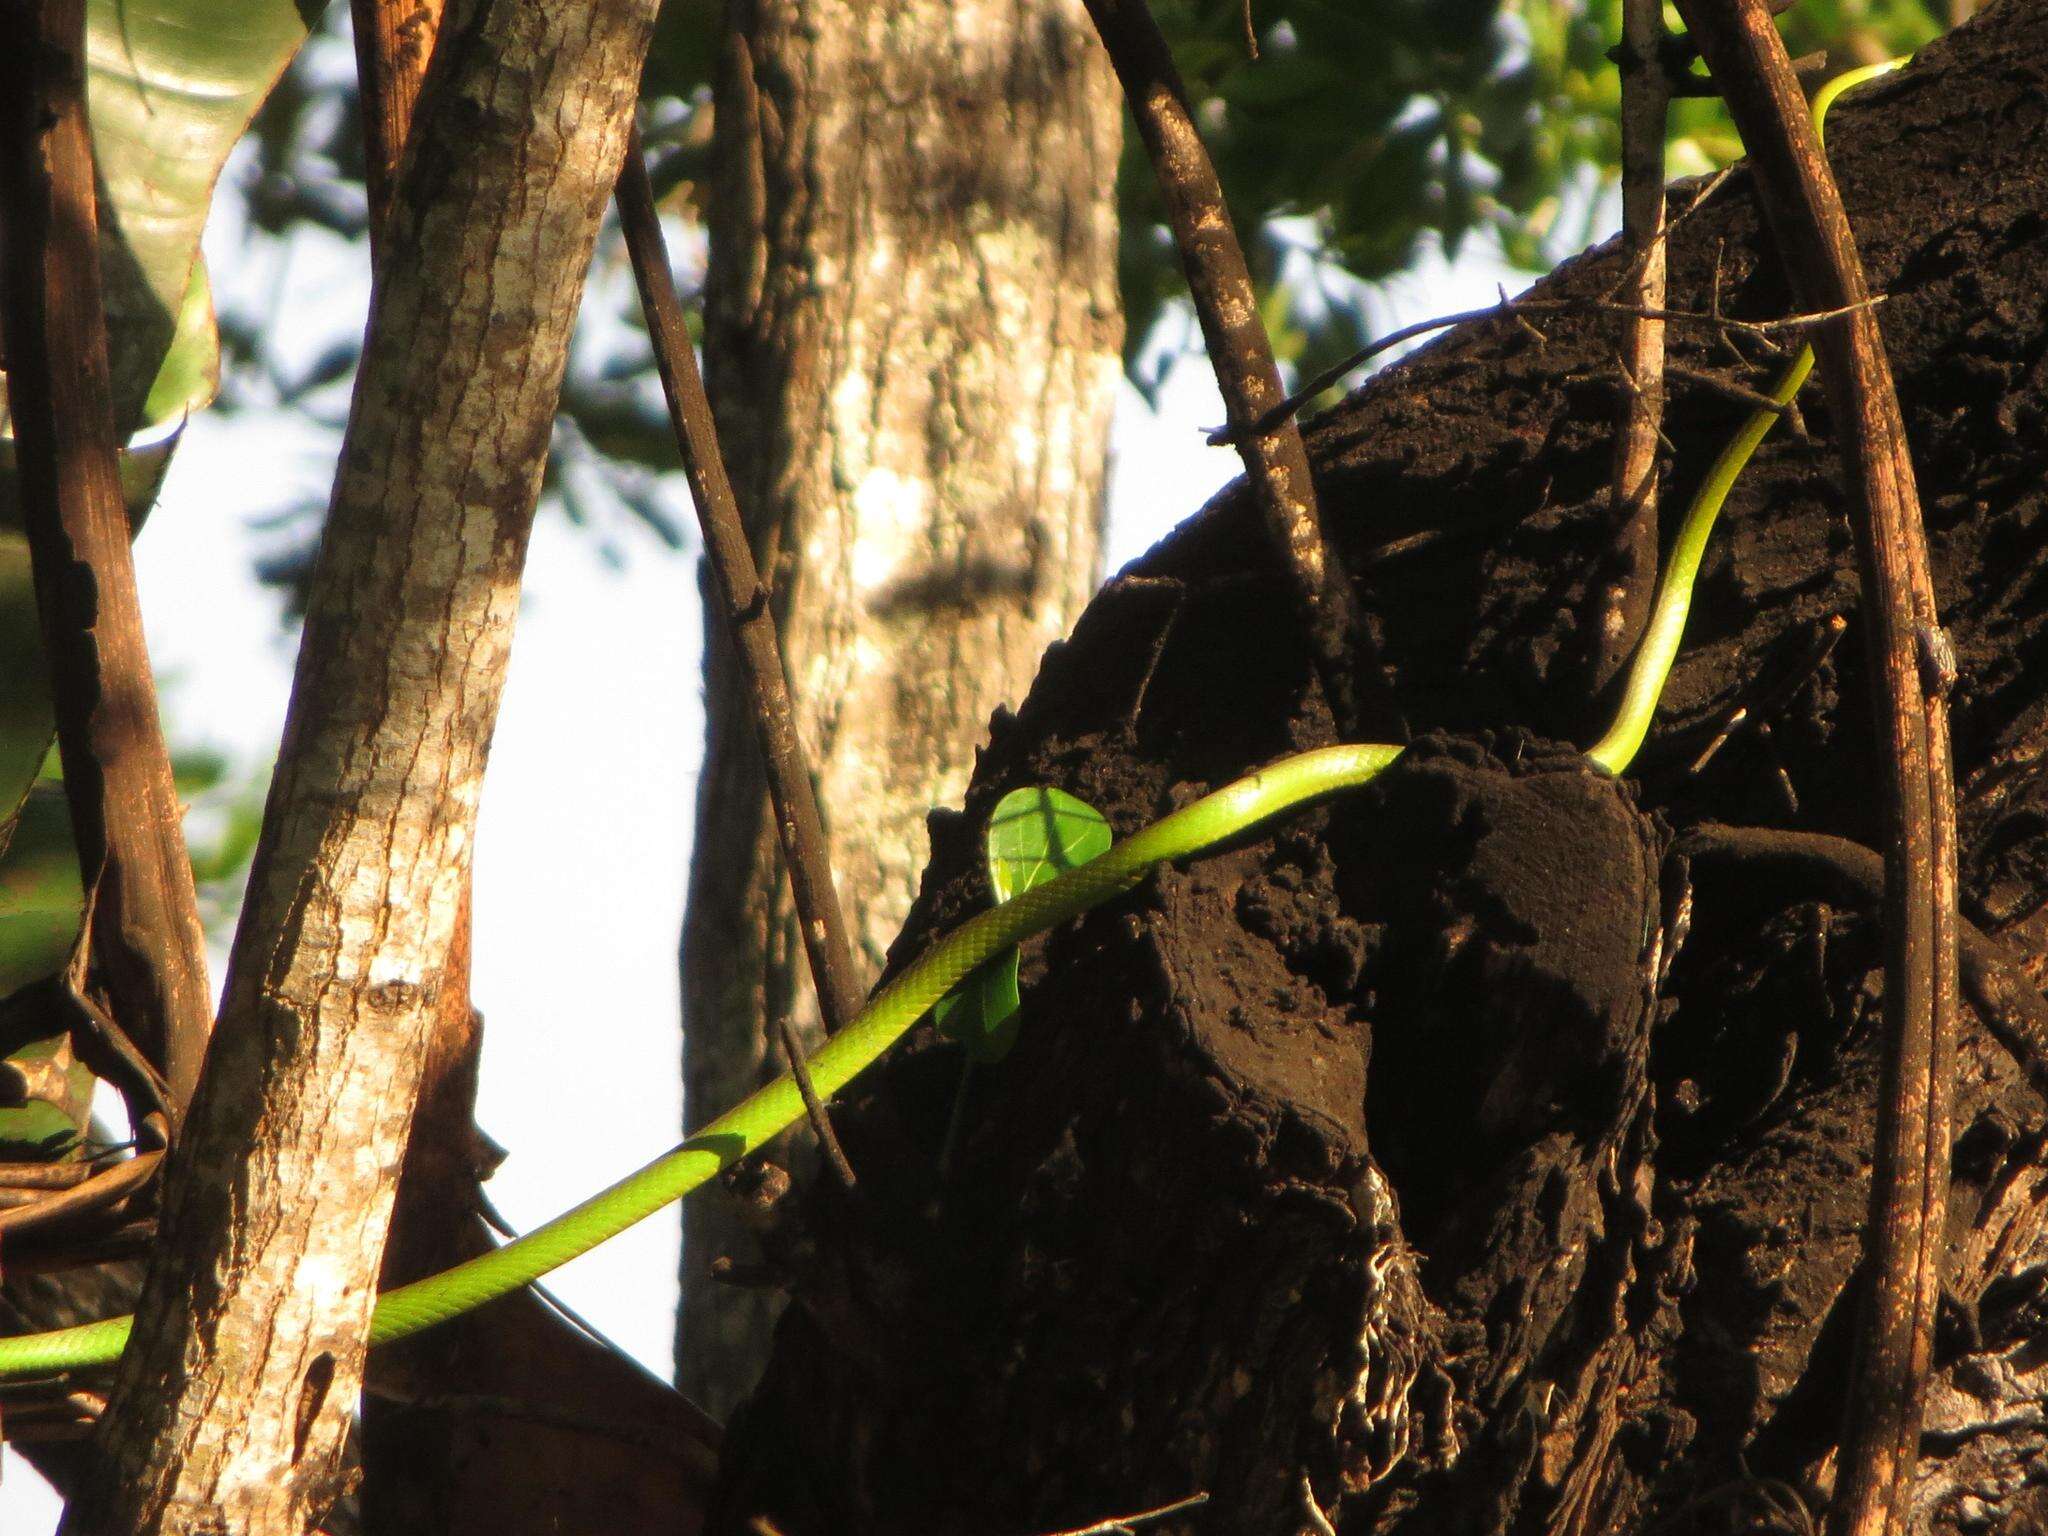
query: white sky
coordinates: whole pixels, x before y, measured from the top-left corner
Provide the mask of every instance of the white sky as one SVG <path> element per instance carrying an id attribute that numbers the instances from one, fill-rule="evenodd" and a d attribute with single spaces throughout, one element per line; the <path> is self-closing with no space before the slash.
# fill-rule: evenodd
<path id="1" fill-rule="evenodd" d="M 516 646 L 481 813 L 475 883 L 474 998 L 488 1020 L 478 1122 L 511 1153 L 488 1192 L 522 1231 L 670 1147 L 680 1134 L 678 941 L 702 728 L 695 551 L 668 551 L 646 528 L 624 519 L 604 532 L 628 558 L 615 570 L 590 533 L 549 509 L 536 526 Z M 256 412 L 194 420 L 136 552 L 148 635 L 177 742 L 219 747 L 253 773 L 273 752 L 289 686 L 293 646 L 278 632 L 278 601 L 251 573 L 264 537 L 250 524 L 309 489 L 323 500 L 333 446 L 299 420 Z M 1175 366 L 1156 413 L 1127 386 L 1116 418 L 1107 571 L 1139 554 L 1237 472 L 1236 457 L 1201 440 L 1224 411 L 1198 356 Z M 674 1206 L 550 1278 L 550 1289 L 660 1375 L 669 1376 L 680 1222 Z M 305 317 L 307 354 L 338 326 L 359 326 L 367 295 L 354 254 L 324 239 L 295 252 L 290 265 L 241 280 L 282 283 L 279 315 Z M 1382 291 L 1382 329 L 1491 301 L 1498 281 L 1521 284 L 1497 259 L 1472 250 L 1453 266 L 1434 256 Z M 0 1528 L 10 1536 L 49 1536 L 60 1513 L 54 1496 L 10 1449 L 0 1484 Z M 214 229 L 207 240 L 217 284 L 227 291 L 247 251 Z M 693 523 L 680 477 L 670 477 L 669 512 L 685 526 Z"/>

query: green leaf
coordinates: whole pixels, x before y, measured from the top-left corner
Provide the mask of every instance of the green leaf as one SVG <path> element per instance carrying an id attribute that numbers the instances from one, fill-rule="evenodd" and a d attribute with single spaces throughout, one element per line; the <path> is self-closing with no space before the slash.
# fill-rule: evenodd
<path id="1" fill-rule="evenodd" d="M 1105 817 L 1091 805 L 1057 788 L 1040 786 L 1014 790 L 1000 801 L 992 814 L 986 838 L 990 884 L 997 903 L 1007 901 L 1099 856 L 1110 847 L 1114 836 Z M 941 1035 L 959 1042 L 976 1063 L 1000 1062 L 1015 1042 L 1019 1004 L 1018 952 L 1013 948 L 983 965 L 932 1010 Z"/>
<path id="2" fill-rule="evenodd" d="M 1011 792 L 999 802 L 991 818 L 987 839 L 990 879 L 997 901 L 1009 900 L 1099 856 L 1110 847 L 1114 836 L 1104 815 L 1085 802 L 1055 787 L 1032 787 Z"/>
<path id="3" fill-rule="evenodd" d="M 117 422 L 124 435 L 135 429 L 192 294 L 201 236 L 223 165 L 325 6 L 325 0 L 89 0 L 87 19 L 88 97 L 101 198 L 102 258 Z"/>
<path id="4" fill-rule="evenodd" d="M 0 999 L 64 968 L 80 925 L 83 901 L 64 793 L 60 785 L 47 781 L 31 788 L 0 861 Z"/>
<path id="5" fill-rule="evenodd" d="M 35 984 L 64 971 L 81 925 L 83 904 L 64 793 L 60 783 L 46 779 L 31 788 L 0 862 L 0 1160 L 38 1161 L 58 1159 L 77 1144 L 89 1119 L 93 1078 L 75 1058 L 66 1034 L 43 1035 L 50 1022 Z"/>
<path id="6" fill-rule="evenodd" d="M 77 1145 L 89 1118 L 93 1078 L 75 1058 L 68 1035 L 60 1034 L 28 1042 L 0 1060 L 0 1161 L 55 1161 Z"/>

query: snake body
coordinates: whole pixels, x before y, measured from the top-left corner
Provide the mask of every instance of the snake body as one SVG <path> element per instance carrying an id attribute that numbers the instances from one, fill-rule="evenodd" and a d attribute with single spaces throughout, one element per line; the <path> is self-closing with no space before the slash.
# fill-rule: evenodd
<path id="1" fill-rule="evenodd" d="M 1366 784 L 1402 754 L 1398 745 L 1354 744 L 1316 749 L 1266 765 L 1143 828 L 1096 858 L 971 918 L 945 935 L 806 1061 L 819 1095 L 836 1094 L 916 1024 L 937 1001 L 993 956 L 1128 891 L 1160 864 L 1194 857 L 1285 813 Z M 783 1074 L 659 1158 L 537 1228 L 487 1254 L 385 1293 L 375 1305 L 369 1337 L 372 1346 L 400 1340 L 527 1286 L 709 1181 L 792 1126 L 805 1112 L 794 1076 Z M 1729 489 L 1812 370 L 1812 349 L 1804 347 L 1771 391 L 1777 409 L 1754 411 L 1713 465 L 1684 516 L 1628 676 L 1614 725 L 1585 755 L 1608 773 L 1621 774 L 1644 740 L 1680 643 L 1702 554 Z M 64 1329 L 0 1339 L 0 1383 L 111 1363 L 125 1346 L 134 1319 L 119 1317 Z M 1814 100 L 1816 122 L 1840 93 L 1901 61 L 1838 76 Z"/>
<path id="2" fill-rule="evenodd" d="M 1158 864 L 1199 853 L 1281 814 L 1366 783 L 1399 755 L 1400 747 L 1340 744 L 1270 764 L 1160 819 L 1088 862 L 975 916 L 948 933 L 807 1060 L 808 1071 L 820 1096 L 837 1093 L 922 1018 L 938 1000 L 991 957 L 1129 890 Z M 805 1111 L 794 1077 L 784 1073 L 663 1156 L 516 1240 L 445 1271 L 386 1292 L 376 1304 L 369 1335 L 373 1346 L 402 1339 L 522 1288 L 699 1187 L 793 1125 Z M 0 1339 L 0 1380 L 59 1372 L 113 1361 L 125 1345 L 133 1319 L 122 1317 L 50 1332 Z"/>

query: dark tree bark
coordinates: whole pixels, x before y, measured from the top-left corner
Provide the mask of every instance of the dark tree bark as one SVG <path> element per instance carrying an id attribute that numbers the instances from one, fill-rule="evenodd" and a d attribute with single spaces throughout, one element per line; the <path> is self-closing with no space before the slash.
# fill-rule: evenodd
<path id="1" fill-rule="evenodd" d="M 1375 616 L 1411 722 L 1434 732 L 1375 787 L 1172 872 L 1026 951 L 1025 1029 L 1011 1058 L 981 1077 L 948 1183 L 936 1164 L 958 1066 L 951 1049 L 922 1033 L 835 1111 L 863 1198 L 805 1200 L 807 1264 L 762 1387 L 732 1421 L 712 1531 L 967 1533 L 1068 1528 L 1205 1489 L 1212 1502 L 1148 1530 L 1442 1534 L 1801 1529 L 1784 1509 L 1827 1504 L 1842 1417 L 1873 1141 L 1883 986 L 1879 913 L 1776 871 L 1702 865 L 1684 948 L 1674 832 L 1706 819 L 1878 840 L 1882 817 L 1863 621 L 1833 421 L 1816 391 L 1738 484 L 1710 554 L 1663 718 L 1629 787 L 1597 778 L 1550 740 L 1585 728 L 1581 624 L 1611 536 L 1612 320 L 1592 314 L 1470 325 L 1374 381 L 1309 435 L 1325 522 Z M 1965 913 L 2039 974 L 2048 940 L 2048 206 L 2048 8 L 2005 3 L 1835 110 L 1832 156 L 1880 310 L 1929 523 L 1938 600 L 1961 665 L 1954 705 Z M 897 964 L 982 902 L 980 820 L 1007 789 L 1050 781 L 1094 801 L 1123 832 L 1265 760 L 1329 739 L 1329 715 L 1242 489 L 1229 493 L 1100 596 L 983 758 L 962 817 L 945 820 Z M 1963 1018 L 1944 1305 L 1911 1512 L 1914 1530 L 2018 1536 L 2048 1524 L 2044 1271 L 2048 1264 L 2048 1113 L 2011 1055 Z M 1766 318 L 1792 301 L 1744 172 L 1674 232 L 1671 306 Z M 1753 384 L 1779 367 L 1748 339 L 1672 325 L 1668 497 L 1682 504 L 1747 407 L 1688 381 L 1707 369 Z M 1617 242 L 1546 280 L 1544 298 L 1604 295 L 1627 259 Z M 1760 713 L 1705 760 L 1700 755 L 1739 704 Z M 1816 668 L 1814 639 L 1841 615 L 1848 634 Z"/>
<path id="2" fill-rule="evenodd" d="M 1042 648 L 1071 626 L 1095 581 L 1103 476 L 1123 328 L 1116 295 L 1114 190 L 1122 106 L 1078 0 L 740 0 L 731 6 L 720 83 L 705 345 L 706 376 L 731 477 L 771 600 L 863 983 L 872 978 L 917 889 L 927 808 L 957 799 L 989 711 L 1021 697 Z M 720 604 L 707 600 L 707 731 L 683 950 L 686 1113 L 699 1125 L 782 1069 L 774 1025 L 788 1016 L 809 1048 L 820 1037 L 742 681 Z M 713 1192 L 686 1205 L 677 1381 L 688 1395 L 722 1414 L 758 1376 L 780 1295 L 717 1281 L 714 1260 L 758 1269 L 762 1251 L 731 1197 Z"/>
<path id="3" fill-rule="evenodd" d="M 84 0 L 13 7 L 0 34 L 7 63 L 0 85 L 8 100 L 0 194 L 5 216 L 5 363 L 22 496 L 81 881 L 91 892 L 91 988 L 160 1079 L 163 1120 L 148 1137 L 161 1139 L 182 1116 L 197 1082 L 212 1018 L 204 939 L 171 762 L 159 717 L 130 549 L 132 530 L 123 495 L 96 234 L 99 223 L 85 95 Z M 146 1118 L 144 1103 L 130 1103 L 138 1122 Z"/>

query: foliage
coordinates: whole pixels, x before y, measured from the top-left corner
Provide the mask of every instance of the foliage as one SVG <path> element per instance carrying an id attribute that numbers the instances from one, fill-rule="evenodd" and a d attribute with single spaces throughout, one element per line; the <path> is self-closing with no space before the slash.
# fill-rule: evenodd
<path id="1" fill-rule="evenodd" d="M 1474 234 L 1493 241 L 1513 265 L 1545 269 L 1598 231 L 1618 168 L 1618 78 L 1605 52 L 1619 35 L 1619 0 L 1155 0 L 1246 243 L 1282 364 L 1305 376 L 1361 346 L 1375 332 L 1375 286 L 1433 246 L 1454 257 Z M 679 541 L 653 479 L 673 458 L 658 394 L 640 387 L 652 358 L 627 284 L 588 307 L 603 318 L 580 337 L 550 468 L 550 489 L 575 519 L 597 527 L 621 511 Z M 366 237 L 360 125 L 338 7 L 327 21 L 328 52 L 310 47 L 259 119 L 244 184 L 255 237 L 279 241 L 310 227 L 356 241 Z M 664 8 L 642 86 L 656 189 L 668 211 L 701 216 L 709 166 L 710 90 L 721 9 L 710 0 L 674 0 Z M 1142 389 L 1156 387 L 1180 348 L 1161 338 L 1186 337 L 1182 279 L 1147 163 L 1128 143 L 1120 180 L 1127 370 Z M 1803 0 L 1783 22 L 1794 54 L 1827 49 L 1841 62 L 1861 63 L 1911 50 L 1942 29 L 1929 0 Z M 311 367 L 279 369 L 267 313 L 233 315 L 225 327 L 229 356 L 250 387 L 229 387 L 229 402 L 337 411 L 357 342 L 344 336 Z M 1740 152 L 1724 113 L 1713 100 L 1687 100 L 1673 109 L 1670 162 L 1674 176 L 1712 170 Z M 290 509 L 301 537 L 271 573 L 291 584 L 303 576 L 315 505 Z"/>
<path id="2" fill-rule="evenodd" d="M 1371 283 L 1410 265 L 1431 241 L 1452 254 L 1477 233 L 1521 265 L 1548 265 L 1567 227 L 1590 224 L 1616 171 L 1618 78 L 1605 53 L 1620 24 L 1617 0 L 1155 0 L 1240 225 L 1248 231 L 1268 323 L 1284 362 L 1310 370 L 1357 346 L 1371 330 Z M 186 414 L 211 400 L 225 351 L 228 406 L 293 406 L 338 431 L 360 345 L 357 329 L 341 323 L 309 358 L 286 365 L 273 313 L 230 304 L 218 320 L 198 242 L 222 167 L 255 118 L 237 175 L 249 241 L 277 245 L 280 259 L 310 230 L 359 248 L 367 242 L 362 136 L 344 7 L 331 7 L 311 47 L 300 47 L 323 8 L 318 0 L 222 0 L 203 29 L 186 26 L 183 0 L 92 0 L 88 18 L 95 141 L 104 188 L 110 345 L 123 428 L 138 430 L 124 467 L 137 520 L 152 500 Z M 619 509 L 680 540 L 657 482 L 673 451 L 646 343 L 614 243 L 601 265 L 551 456 L 550 485 L 570 514 L 594 525 Z M 0 890 L 9 896 L 2 944 L 37 949 L 45 966 L 68 946 L 79 898 L 45 878 L 69 833 L 47 806 L 5 847 L 50 743 L 50 718 L 8 444 L 0 439 L 0 672 L 14 681 L 0 692 Z M 702 211 L 719 9 L 711 0 L 676 0 L 665 8 L 643 86 L 657 184 L 672 212 Z M 1148 167 L 1132 145 L 1124 163 L 1122 276 L 1134 378 L 1148 355 L 1159 377 L 1158 321 L 1181 304 L 1181 281 Z M 1940 30 L 1926 0 L 1804 0 L 1783 23 L 1794 53 L 1827 48 L 1861 61 L 1916 46 Z M 1679 174 L 1724 163 L 1738 148 L 1718 102 L 1682 100 L 1672 112 L 1671 167 Z M 218 829 L 210 874 L 221 884 L 239 869 L 255 830 L 255 803 L 243 794 Z M 981 1038 L 993 1054 L 1015 990 L 1015 957 L 980 978 Z M 304 575 L 317 505 L 280 509 L 293 535 L 269 573 L 293 585 Z M 1035 879 L 992 845 L 991 877 L 1000 892 Z"/>
<path id="3" fill-rule="evenodd" d="M 100 193 L 101 262 L 117 431 L 129 443 L 122 470 L 132 515 L 138 523 L 154 498 L 186 415 L 212 400 L 220 368 L 210 282 L 198 248 L 219 172 L 263 99 L 305 37 L 307 17 L 298 0 L 220 0 L 197 28 L 180 0 L 92 0 L 87 9 L 88 86 Z M 12 680 L 0 693 L 0 838 L 37 773 L 53 732 L 17 495 L 11 436 L 0 440 L 0 676 Z"/>
<path id="4" fill-rule="evenodd" d="M 1513 265 L 1544 270 L 1594 237 L 1619 170 L 1619 77 L 1606 52 L 1619 36 L 1621 0 L 1264 0 L 1155 0 L 1241 232 L 1246 231 L 1277 353 L 1301 375 L 1313 374 L 1372 339 L 1371 285 L 1410 266 L 1432 241 L 1453 257 L 1474 234 L 1490 236 Z M 1182 292 L 1155 187 L 1142 154 L 1127 148 L 1123 179 L 1123 288 L 1130 322 L 1128 362 L 1141 386 L 1158 381 L 1137 371 L 1156 321 Z M 1793 54 L 1828 49 L 1836 62 L 1866 63 L 1912 50 L 1942 29 L 1925 0 L 1804 0 L 1783 24 Z M 1672 114 L 1669 162 L 1674 176 L 1709 171 L 1740 155 L 1736 134 L 1717 100 L 1682 100 Z"/>
<path id="5" fill-rule="evenodd" d="M 1107 852 L 1114 838 L 1108 820 L 1091 805 L 1057 788 L 1033 786 L 1012 791 L 998 801 L 985 836 L 992 900 L 1005 902 Z M 1016 1037 L 1019 1004 L 1018 951 L 1013 947 L 981 967 L 933 1009 L 934 1022 L 943 1035 L 960 1043 L 974 1062 L 989 1065 L 1006 1057 Z"/>
<path id="6" fill-rule="evenodd" d="M 1408 266 L 1433 242 L 1452 255 L 1477 233 L 1522 266 L 1545 266 L 1594 221 L 1616 170 L 1619 83 L 1605 51 L 1618 32 L 1620 0 L 1155 0 L 1261 282 L 1264 313 L 1284 363 L 1309 371 L 1356 347 L 1372 331 L 1372 283 Z M 147 511 L 187 413 L 210 402 L 226 355 L 225 406 L 294 408 L 338 432 L 361 341 L 345 313 L 307 357 L 287 361 L 276 314 L 244 302 L 226 304 L 218 321 L 198 242 L 223 165 L 253 123 L 235 173 L 249 246 L 268 244 L 280 263 L 309 235 L 342 244 L 367 266 L 363 139 L 344 9 L 309 0 L 222 0 L 203 29 L 186 26 L 184 0 L 92 0 L 89 16 L 93 124 L 104 190 L 110 342 L 122 425 L 137 432 L 123 466 L 136 519 Z M 30 790 L 48 749 L 51 725 L 8 443 L 0 439 L 0 676 L 0 852 L 0 997 L 61 965 L 81 904 L 57 785 Z M 621 511 L 681 540 L 659 494 L 673 449 L 629 281 L 608 241 L 567 385 L 550 466 L 550 487 L 571 516 L 596 526 Z M 673 0 L 664 10 L 643 86 L 656 185 L 671 213 L 701 213 L 709 163 L 710 89 L 720 11 L 714 0 Z M 1122 170 L 1122 270 L 1132 376 L 1147 385 L 1162 374 L 1159 321 L 1182 306 L 1182 282 L 1148 166 L 1132 144 Z M 1000 899 L 1093 852 L 1101 818 L 1050 790 L 1029 806 L 1011 796 L 990 828 L 991 881 Z M 1783 23 L 1794 53 L 1826 48 L 1859 61 L 1916 46 L 1940 30 L 1926 0 L 1804 0 Z M 260 795 L 212 784 L 215 811 L 196 858 L 212 921 L 220 920 L 259 823 Z M 940 1016 L 980 1060 L 1002 1056 L 1017 998 L 1014 953 L 980 972 Z M 1679 175 L 1725 163 L 1739 148 L 1718 102 L 1696 98 L 1673 108 L 1670 164 Z M 269 574 L 295 587 L 307 568 L 317 504 L 279 509 L 288 537 Z"/>

